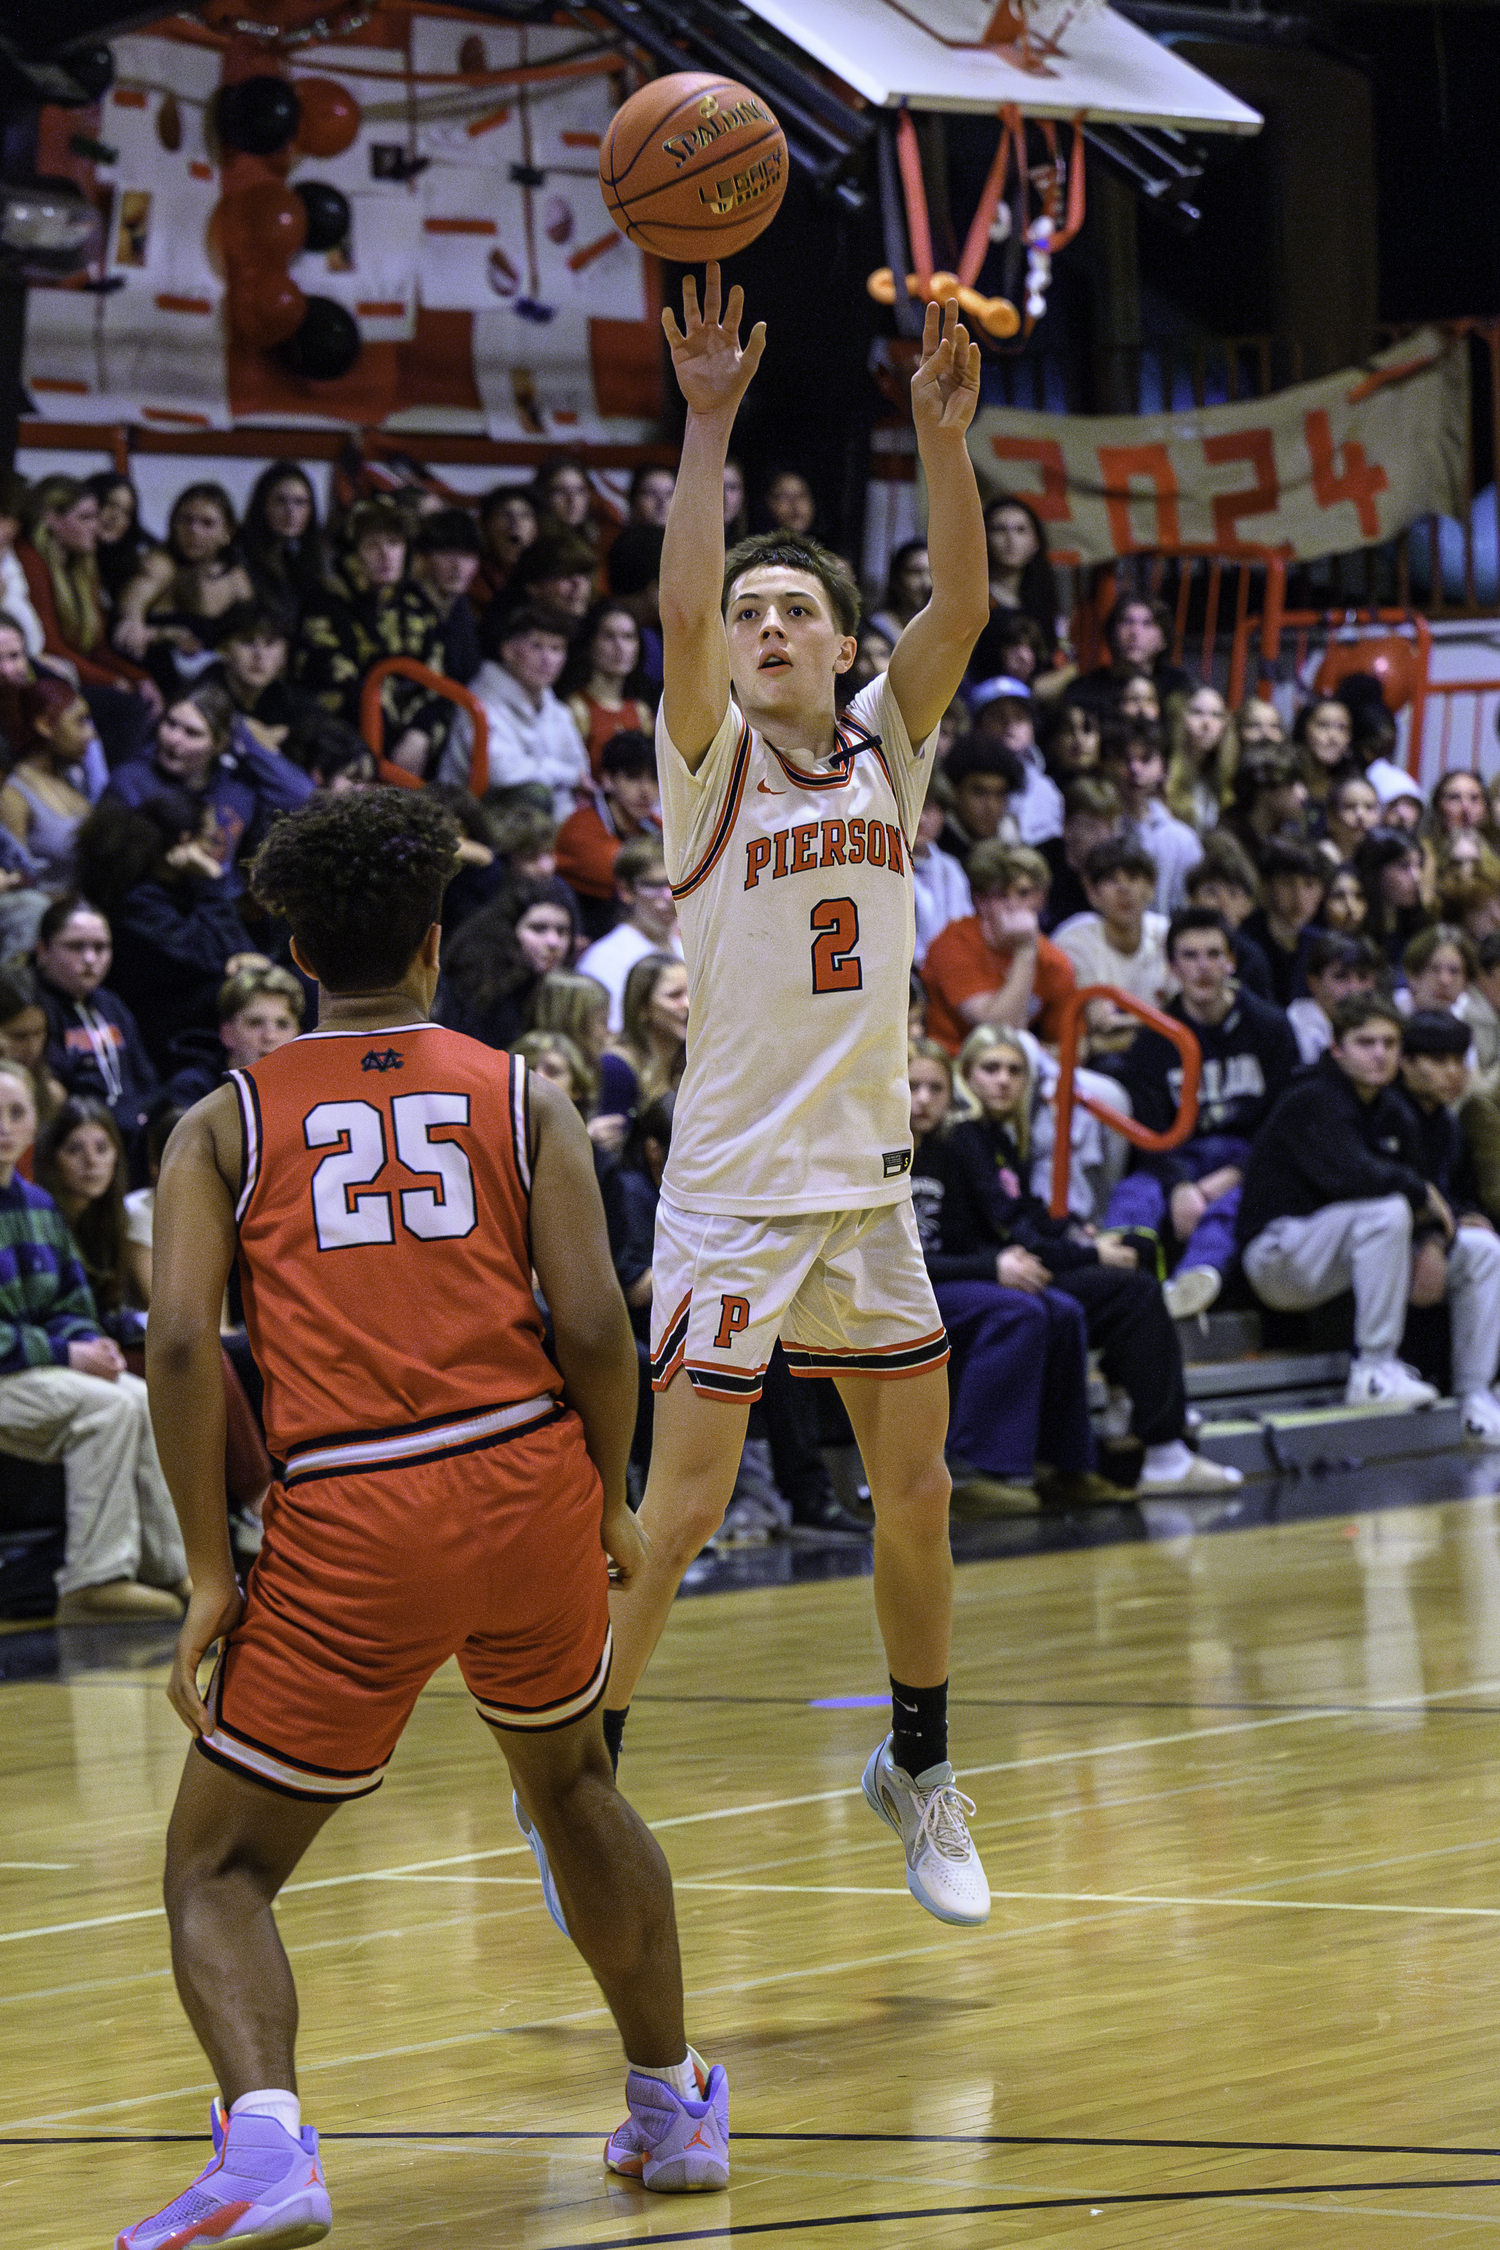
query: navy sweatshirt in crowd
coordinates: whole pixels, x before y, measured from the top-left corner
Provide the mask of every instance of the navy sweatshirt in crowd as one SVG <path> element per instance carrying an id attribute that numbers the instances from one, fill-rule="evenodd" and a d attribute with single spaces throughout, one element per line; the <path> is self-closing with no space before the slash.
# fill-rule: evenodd
<path id="1" fill-rule="evenodd" d="M 85 1001 L 75 1001 L 38 973 L 39 994 L 48 1022 L 47 1065 L 69 1094 L 93 1097 L 105 1101 L 127 1142 L 141 1129 L 162 1088 L 130 1008 L 111 991 L 101 985 Z"/>
<path id="2" fill-rule="evenodd" d="M 1223 1021 L 1213 1026 L 1189 1018 L 1179 995 L 1164 1010 L 1194 1032 L 1202 1059 L 1196 1126 L 1189 1140 L 1228 1136 L 1248 1141 L 1254 1138 L 1299 1065 L 1296 1039 L 1283 1011 L 1240 989 Z M 1119 1062 L 1117 1075 L 1130 1094 L 1135 1119 L 1155 1132 L 1167 1131 L 1175 1115 L 1184 1072 L 1178 1050 L 1163 1035 L 1143 1028 Z M 1135 1153 L 1132 1168 L 1150 1172 L 1169 1187 L 1193 1176 L 1178 1150 Z"/>
<path id="3" fill-rule="evenodd" d="M 1073 1219 L 1053 1220 L 1044 1203 L 1025 1186 L 1026 1168 L 1008 1131 L 996 1121 L 968 1119 L 926 1139 L 916 1153 L 912 1173 L 914 1207 L 929 1274 L 934 1283 L 996 1278 L 996 1256 L 1001 1249 L 1015 1245 L 1031 1251 L 1054 1272 L 1099 1262 L 1094 1245 L 1077 1237 Z"/>
<path id="4" fill-rule="evenodd" d="M 1242 1249 L 1277 1218 L 1310 1216 L 1330 1203 L 1403 1195 L 1417 1214 L 1427 1207 L 1428 1182 L 1423 1170 L 1425 1152 L 1413 1112 L 1401 1093 L 1388 1086 L 1367 1103 L 1329 1053 L 1324 1055 L 1282 1095 L 1253 1145 L 1245 1175 L 1235 1238 Z"/>

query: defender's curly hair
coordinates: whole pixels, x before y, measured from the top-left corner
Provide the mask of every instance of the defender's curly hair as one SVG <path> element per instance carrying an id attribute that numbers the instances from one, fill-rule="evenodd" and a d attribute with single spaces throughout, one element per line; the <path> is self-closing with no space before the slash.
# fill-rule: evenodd
<path id="1" fill-rule="evenodd" d="M 251 889 L 258 902 L 284 918 L 320 984 L 335 994 L 375 990 L 399 983 L 440 910 L 443 893 L 455 870 L 460 829 L 450 813 L 422 793 L 390 786 L 341 795 L 318 792 L 302 809 L 275 822 L 251 867 Z"/>

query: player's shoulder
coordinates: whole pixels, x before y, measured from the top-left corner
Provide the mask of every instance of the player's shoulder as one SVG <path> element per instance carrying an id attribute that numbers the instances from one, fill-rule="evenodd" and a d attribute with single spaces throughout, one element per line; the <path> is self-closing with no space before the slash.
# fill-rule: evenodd
<path id="1" fill-rule="evenodd" d="M 888 673 L 882 673 L 859 690 L 845 707 L 844 716 L 878 739 L 886 753 L 907 761 L 920 761 L 925 758 L 931 737 L 918 744 L 913 743 Z"/>
<path id="2" fill-rule="evenodd" d="M 702 759 L 696 766 L 689 766 L 686 755 L 670 734 L 665 714 L 666 697 L 658 703 L 654 724 L 659 768 L 662 776 L 703 782 L 725 758 L 733 755 L 742 742 L 755 739 L 731 693 Z"/>

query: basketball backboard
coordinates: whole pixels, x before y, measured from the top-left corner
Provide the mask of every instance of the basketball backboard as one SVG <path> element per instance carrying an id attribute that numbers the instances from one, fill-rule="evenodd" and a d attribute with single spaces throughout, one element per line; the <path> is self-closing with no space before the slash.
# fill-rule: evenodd
<path id="1" fill-rule="evenodd" d="M 1052 38 L 1038 41 L 1029 60 L 1018 59 L 1017 49 L 983 43 L 1001 10 L 993 0 L 746 0 L 751 10 L 875 105 L 993 114 L 1004 104 L 1016 104 L 1028 117 L 1070 119 L 1082 112 L 1091 122 L 1145 125 L 1200 132 L 1251 134 L 1261 127 L 1259 114 L 1107 6 L 1053 7 L 1038 26 Z"/>

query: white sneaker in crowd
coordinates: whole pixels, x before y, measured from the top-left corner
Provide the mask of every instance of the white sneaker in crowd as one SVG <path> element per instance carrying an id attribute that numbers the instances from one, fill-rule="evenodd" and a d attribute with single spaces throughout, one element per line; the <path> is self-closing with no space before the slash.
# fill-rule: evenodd
<path id="1" fill-rule="evenodd" d="M 1490 1391 L 1480 1390 L 1466 1394 L 1461 1401 L 1462 1435 L 1468 1443 L 1480 1446 L 1500 1446 L 1500 1403 Z"/>
<path id="2" fill-rule="evenodd" d="M 1344 1402 L 1350 1406 L 1402 1406 L 1410 1408 L 1424 1407 L 1434 1403 L 1439 1394 L 1435 1386 L 1422 1380 L 1410 1367 L 1395 1357 L 1381 1358 L 1358 1355 L 1350 1366 Z"/>
<path id="3" fill-rule="evenodd" d="M 1222 1285 L 1222 1276 L 1216 1268 L 1204 1264 L 1180 1269 L 1163 1284 L 1162 1295 L 1168 1313 L 1175 1320 L 1191 1318 L 1207 1311 L 1218 1298 Z"/>
<path id="4" fill-rule="evenodd" d="M 1138 1497 L 1152 1498 L 1164 1495 L 1212 1495 L 1225 1493 L 1243 1483 L 1242 1471 L 1193 1452 L 1181 1439 L 1147 1448 L 1139 1476 L 1137 1490 Z"/>

